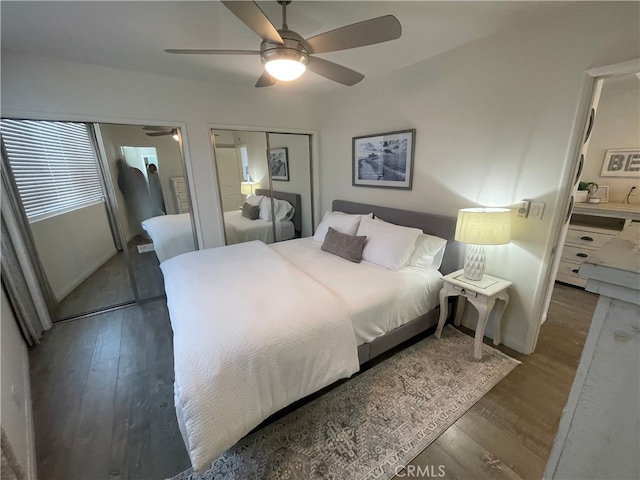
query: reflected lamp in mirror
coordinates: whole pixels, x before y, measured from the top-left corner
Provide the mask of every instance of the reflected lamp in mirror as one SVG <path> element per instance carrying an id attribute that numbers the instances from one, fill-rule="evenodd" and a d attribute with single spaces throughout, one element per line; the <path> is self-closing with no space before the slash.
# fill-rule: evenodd
<path id="1" fill-rule="evenodd" d="M 250 182 L 241 182 L 241 194 L 245 196 L 253 195 L 257 184 L 258 183 L 249 181 Z"/>
<path id="2" fill-rule="evenodd" d="M 459 210 L 456 223 L 455 240 L 467 244 L 464 266 L 464 277 L 470 280 L 481 281 L 485 272 L 485 258 L 484 245 L 497 245 L 506 244 L 511 241 L 511 210 L 504 208 L 467 208 Z"/>

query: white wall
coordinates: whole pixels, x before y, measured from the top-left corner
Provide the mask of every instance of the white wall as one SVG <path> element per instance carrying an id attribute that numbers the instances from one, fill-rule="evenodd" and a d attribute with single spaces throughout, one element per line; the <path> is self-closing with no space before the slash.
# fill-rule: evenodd
<path id="1" fill-rule="evenodd" d="M 106 214 L 105 204 L 101 202 L 30 224 L 31 229 L 40 259 L 55 295 L 58 300 L 63 298 L 97 269 L 116 253 L 113 238 Z"/>
<path id="2" fill-rule="evenodd" d="M 361 84 L 336 94 L 325 95 L 319 104 L 321 210 L 329 208 L 332 200 L 337 198 L 454 216 L 460 208 L 474 206 L 513 206 L 524 197 L 545 202 L 547 207 L 542 220 L 515 220 L 511 245 L 487 248 L 487 272 L 513 281 L 510 304 L 503 320 L 503 342 L 519 351 L 530 352 L 534 341 L 544 293 L 543 283 L 550 265 L 553 228 L 557 228 L 564 213 L 558 207 L 565 199 L 559 197 L 563 175 L 568 176 L 568 153 L 575 148 L 570 141 L 587 69 L 640 57 L 638 26 L 639 5 L 635 3 L 590 2 L 571 5 L 541 22 L 498 33 L 397 72 L 385 80 Z M 417 128 L 413 190 L 405 191 L 351 186 L 351 140 L 353 136 L 408 129 Z"/>
<path id="3" fill-rule="evenodd" d="M 182 131 L 186 158 L 190 165 L 189 178 L 194 181 L 190 186 L 195 194 L 195 217 L 201 248 L 224 245 L 223 225 L 216 182 L 209 125 L 235 125 L 249 127 L 315 129 L 313 101 L 279 88 L 229 87 L 171 77 L 21 55 L 2 54 L 2 67 L 2 115 L 81 120 L 121 123 L 168 125 L 184 124 L 187 128 Z"/>
<path id="4" fill-rule="evenodd" d="M 36 479 L 35 445 L 32 414 L 28 356 L 26 345 L 21 335 L 12 310 L 3 290 L 1 296 L 1 333 L 0 365 L 1 375 L 0 404 L 1 405 L 0 420 L 13 449 L 17 460 L 27 474 L 27 478 Z"/>
<path id="5" fill-rule="evenodd" d="M 605 79 L 588 150 L 581 180 L 609 186 L 609 202 L 623 203 L 632 185 L 636 187 L 635 195 L 630 197 L 630 202 L 636 203 L 640 202 L 640 177 L 600 177 L 606 150 L 611 149 L 640 149 L 640 79 L 635 75 L 628 75 L 622 77 Z"/>

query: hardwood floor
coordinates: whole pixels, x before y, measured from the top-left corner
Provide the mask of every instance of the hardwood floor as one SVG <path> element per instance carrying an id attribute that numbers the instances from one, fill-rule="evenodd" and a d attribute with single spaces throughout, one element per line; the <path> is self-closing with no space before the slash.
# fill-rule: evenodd
<path id="1" fill-rule="evenodd" d="M 112 306 L 135 301 L 129 273 L 123 251 L 115 254 L 65 297 L 59 304 L 55 319 L 60 320 Z M 151 242 L 137 235 L 128 244 L 129 259 L 132 265 L 140 299 L 152 298 L 164 294 L 164 285 L 162 275 L 157 257 L 153 251 L 141 253 L 137 250 L 138 245 Z"/>
<path id="2" fill-rule="evenodd" d="M 30 351 L 30 359 L 38 470 L 40 479 L 159 479 L 171 476 L 187 468 L 189 462 L 176 421 L 173 403 L 173 369 L 172 334 L 164 299 L 57 325 L 47 333 L 41 344 Z M 530 356 L 520 355 L 506 348 L 502 350 L 523 362 L 412 462 L 412 466 L 430 466 L 434 474 L 442 464 L 447 478 L 541 478 L 563 408 L 569 393 L 597 296 L 571 287 L 556 285 L 548 318 L 542 328 L 536 352 Z"/>

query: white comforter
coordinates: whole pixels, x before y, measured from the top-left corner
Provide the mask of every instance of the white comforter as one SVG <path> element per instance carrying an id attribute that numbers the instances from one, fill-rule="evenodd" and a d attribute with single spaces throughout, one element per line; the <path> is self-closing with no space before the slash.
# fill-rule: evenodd
<path id="1" fill-rule="evenodd" d="M 175 257 L 162 263 L 168 305 L 174 336 L 175 380 L 175 399 L 178 421 L 194 468 L 200 471 L 270 415 L 288 405 L 342 378 L 348 377 L 359 369 L 356 342 L 347 309 L 337 296 L 261 242 L 250 242 L 227 247 L 204 250 Z"/>
<path id="2" fill-rule="evenodd" d="M 158 258 L 161 263 L 168 259 L 186 252 L 190 252 L 195 250 L 195 245 L 190 214 L 186 214 L 164 215 L 151 218 L 143 221 L 141 224 L 144 229 L 149 235 L 153 241 L 154 249 Z"/>
<path id="3" fill-rule="evenodd" d="M 393 271 L 366 261 L 356 264 L 321 250 L 321 244 L 310 237 L 269 245 L 275 250 L 301 270 L 328 288 L 346 304 L 349 310 L 358 345 L 370 342 L 376 338 L 428 312 L 439 305 L 439 293 L 442 288 L 442 274 L 436 270 L 406 267 Z"/>

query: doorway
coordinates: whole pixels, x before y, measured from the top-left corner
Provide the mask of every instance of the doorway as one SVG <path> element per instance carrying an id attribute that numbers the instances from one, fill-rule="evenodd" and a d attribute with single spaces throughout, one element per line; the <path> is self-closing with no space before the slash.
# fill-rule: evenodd
<path id="1" fill-rule="evenodd" d="M 637 193 L 640 188 L 640 172 L 625 172 L 623 167 L 612 173 L 607 171 L 607 163 L 618 150 L 640 153 L 637 133 L 640 129 L 640 75 L 637 70 L 638 60 L 595 69 L 587 72 L 590 98 L 583 98 L 585 105 L 584 127 L 581 135 L 576 140 L 578 147 L 569 177 L 566 194 L 566 215 L 557 235 L 555 254 L 547 281 L 546 296 L 538 329 L 533 340 L 534 349 L 540 326 L 546 321 L 546 314 L 557 281 L 578 288 L 584 288 L 586 281 L 579 276 L 580 266 L 608 239 L 616 235 L 632 221 L 640 220 L 640 198 Z M 584 192 L 581 199 L 578 193 L 582 188 L 590 190 Z"/>

